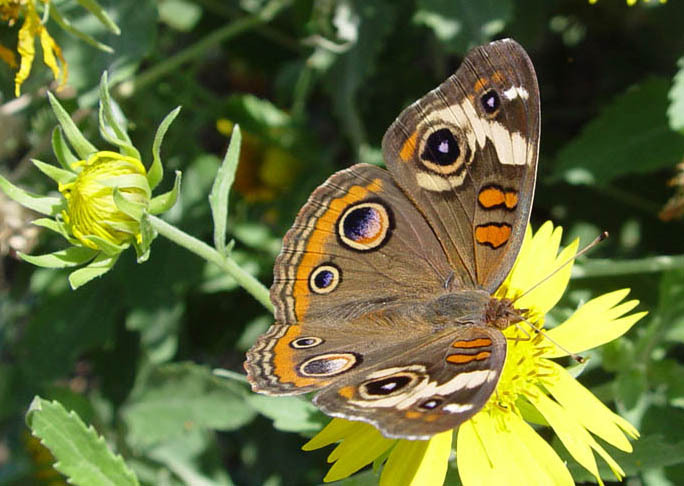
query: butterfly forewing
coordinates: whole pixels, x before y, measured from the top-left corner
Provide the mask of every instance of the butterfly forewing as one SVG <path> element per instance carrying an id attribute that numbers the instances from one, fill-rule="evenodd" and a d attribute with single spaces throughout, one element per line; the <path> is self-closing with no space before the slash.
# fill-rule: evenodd
<path id="1" fill-rule="evenodd" d="M 387 165 L 399 184 L 409 195 L 423 213 L 438 237 L 458 278 L 455 283 L 465 287 L 479 285 L 493 293 L 509 271 L 518 252 L 529 216 L 536 174 L 539 133 L 539 94 L 534 69 L 525 51 L 514 41 L 504 39 L 472 50 L 456 73 L 437 88 L 406 109 L 390 127 L 383 140 L 383 152 Z"/>

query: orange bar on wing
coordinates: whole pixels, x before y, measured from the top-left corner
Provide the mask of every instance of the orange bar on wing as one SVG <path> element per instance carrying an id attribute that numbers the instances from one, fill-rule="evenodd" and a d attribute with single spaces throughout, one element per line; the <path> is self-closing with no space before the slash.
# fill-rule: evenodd
<path id="1" fill-rule="evenodd" d="M 478 339 L 468 340 L 456 341 L 452 343 L 452 347 L 457 348 L 466 348 L 485 347 L 490 346 L 493 342 L 488 338 L 476 338 Z"/>
<path id="2" fill-rule="evenodd" d="M 464 354 L 454 354 L 447 356 L 446 360 L 451 363 L 458 364 L 465 364 L 469 363 L 473 361 L 480 361 L 488 358 L 492 354 L 487 351 L 483 351 L 474 355 Z"/>

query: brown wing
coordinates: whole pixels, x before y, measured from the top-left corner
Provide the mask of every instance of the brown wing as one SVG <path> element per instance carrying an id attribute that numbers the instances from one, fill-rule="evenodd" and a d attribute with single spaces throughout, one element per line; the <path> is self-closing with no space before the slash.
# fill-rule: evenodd
<path id="1" fill-rule="evenodd" d="M 535 185 L 540 124 L 540 107 L 536 76 L 530 60 L 521 46 L 508 39 L 473 49 L 466 57 L 457 72 L 437 88 L 403 111 L 387 132 L 383 140 L 383 152 L 388 168 L 400 185 L 423 213 L 440 241 L 456 274 L 455 287 L 479 285 L 492 293 L 508 273 L 519 250 L 529 217 Z"/>
<path id="2" fill-rule="evenodd" d="M 284 238 L 282 250 L 275 263 L 271 299 L 274 305 L 276 321 L 280 324 L 291 324 L 305 320 L 324 319 L 332 316 L 339 320 L 353 318 L 378 308 L 430 298 L 443 291 L 451 271 L 441 246 L 424 218 L 402 192 L 386 170 L 368 164 L 359 164 L 332 176 L 312 194 Z"/>

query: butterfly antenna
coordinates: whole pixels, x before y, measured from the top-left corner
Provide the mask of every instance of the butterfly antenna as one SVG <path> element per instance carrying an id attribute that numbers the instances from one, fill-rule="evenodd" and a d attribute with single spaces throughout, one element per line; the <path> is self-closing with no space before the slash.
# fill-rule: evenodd
<path id="1" fill-rule="evenodd" d="M 586 253 L 608 237 L 609 235 L 607 231 L 603 231 L 591 242 L 583 248 L 577 252 L 548 275 L 520 295 L 510 301 L 514 303 L 544 283 L 577 258 Z M 534 332 L 540 334 L 572 358 L 579 363 L 583 363 L 587 360 L 579 355 L 570 351 L 550 337 L 547 333 L 530 322 L 526 318 L 521 321 L 527 323 Z M 529 333 L 516 322 L 516 327 L 529 337 Z"/>
<path id="2" fill-rule="evenodd" d="M 512 299 L 511 302 L 514 303 L 540 286 L 551 278 L 566 266 L 579 257 L 591 250 L 601 242 L 608 238 L 609 234 L 607 231 L 603 231 L 591 242 L 583 248 L 578 251 L 571 257 L 554 270 L 551 273 L 535 284 L 523 293 Z"/>
<path id="3" fill-rule="evenodd" d="M 534 332 L 542 335 L 546 339 L 557 347 L 564 352 L 574 360 L 579 363 L 586 363 L 586 358 L 576 353 L 572 352 L 550 337 L 548 333 L 537 327 L 526 319 L 524 319 L 520 322 L 526 322 Z M 528 336 L 530 335 L 519 323 L 515 323 L 516 327 L 522 332 Z"/>

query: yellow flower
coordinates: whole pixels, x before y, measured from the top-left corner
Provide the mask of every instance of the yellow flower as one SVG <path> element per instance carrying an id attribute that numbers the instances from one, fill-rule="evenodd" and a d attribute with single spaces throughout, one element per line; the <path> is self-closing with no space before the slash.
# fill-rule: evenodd
<path id="1" fill-rule="evenodd" d="M 61 212 L 64 221 L 71 234 L 84 245 L 93 249 L 105 249 L 98 243 L 102 240 L 118 246 L 135 242 L 141 244 L 140 222 L 120 210 L 114 202 L 114 189 L 117 188 L 126 199 L 145 208 L 149 204 L 151 192 L 145 168 L 139 160 L 115 152 L 101 151 L 93 154 L 86 160 L 80 160 L 70 165 L 78 174 L 73 181 L 59 184 L 59 190 L 64 196 L 67 202 L 67 208 Z"/>
<path id="2" fill-rule="evenodd" d="M 61 49 L 50 35 L 39 17 L 34 0 L 29 0 L 26 4 L 25 20 L 19 32 L 17 49 L 21 59 L 20 67 L 15 76 L 15 95 L 19 96 L 22 83 L 28 78 L 35 56 L 35 38 L 39 37 L 43 53 L 43 61 L 52 71 L 55 78 L 59 83 L 60 88 L 65 85 L 68 75 L 68 68 Z"/>
<path id="3" fill-rule="evenodd" d="M 625 475 L 622 469 L 596 440 L 595 436 L 623 451 L 631 452 L 632 448 L 627 437 L 639 437 L 636 429 L 601 403 L 594 395 L 576 381 L 568 371 L 550 359 L 567 356 L 551 339 L 572 353 L 580 353 L 618 338 L 644 316 L 644 312 L 628 314 L 639 302 L 635 300 L 623 302 L 629 291 L 624 289 L 599 296 L 584 304 L 567 320 L 547 332 L 549 339 L 522 324 L 503 331 L 508 341 L 508 350 L 503 371 L 496 389 L 483 409 L 457 429 L 456 460 L 463 486 L 536 484 L 573 485 L 573 480 L 564 462 L 528 422 L 550 425 L 569 453 L 602 484 L 595 458 L 595 452 L 605 460 L 619 480 Z M 331 481 L 347 477 L 373 461 L 381 463 L 387 458 L 380 477 L 380 485 L 439 485 L 443 483 L 452 449 L 452 431 L 441 433 L 426 441 L 391 440 L 385 438 L 370 425 L 335 418 L 303 448 L 310 451 L 340 441 L 327 460 L 334 463 L 324 480 Z M 514 299 L 533 287 L 576 253 L 577 241 L 558 252 L 563 229 L 547 222 L 533 236 L 529 228 L 514 267 L 495 295 Z M 516 301 L 516 307 L 529 309 L 529 320 L 538 328 L 544 327 L 544 316 L 560 299 L 569 281 L 572 265 L 568 265 Z"/>

